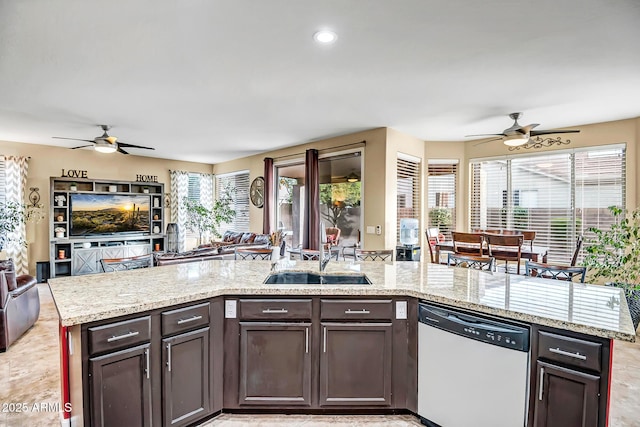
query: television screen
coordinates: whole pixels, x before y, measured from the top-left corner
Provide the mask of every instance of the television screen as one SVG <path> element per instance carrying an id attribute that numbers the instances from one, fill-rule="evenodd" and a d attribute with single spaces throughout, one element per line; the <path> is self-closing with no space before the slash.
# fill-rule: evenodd
<path id="1" fill-rule="evenodd" d="M 105 194 L 71 193 L 70 198 L 71 219 L 70 230 L 70 236 L 82 236 L 121 233 L 132 233 L 136 232 L 145 233 L 150 233 L 150 196 L 144 195 L 119 195 Z"/>

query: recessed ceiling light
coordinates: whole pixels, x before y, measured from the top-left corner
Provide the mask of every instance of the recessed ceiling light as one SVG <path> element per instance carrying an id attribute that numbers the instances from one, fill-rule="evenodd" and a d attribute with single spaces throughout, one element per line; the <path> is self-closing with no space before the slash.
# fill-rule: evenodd
<path id="1" fill-rule="evenodd" d="M 335 32 L 327 30 L 323 30 L 316 32 L 313 36 L 314 40 L 317 42 L 324 44 L 329 44 L 335 42 L 337 39 L 337 35 Z"/>

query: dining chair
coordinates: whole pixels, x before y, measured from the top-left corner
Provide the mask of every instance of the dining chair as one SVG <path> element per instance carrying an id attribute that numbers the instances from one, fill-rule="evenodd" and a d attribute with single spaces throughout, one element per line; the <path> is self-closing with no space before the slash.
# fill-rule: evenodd
<path id="1" fill-rule="evenodd" d="M 566 266 L 538 263 L 531 261 L 527 261 L 525 274 L 526 276 L 537 277 L 567 281 L 574 281 L 574 278 L 578 277 L 578 280 L 581 284 L 585 282 L 587 268 L 580 266 Z"/>
<path id="2" fill-rule="evenodd" d="M 452 232 L 453 244 L 454 253 L 459 254 L 483 256 L 484 235 L 480 233 L 474 233 Z"/>
<path id="3" fill-rule="evenodd" d="M 234 260 L 271 260 L 273 251 L 268 248 L 236 248 L 234 254 Z"/>
<path id="4" fill-rule="evenodd" d="M 153 255 L 150 254 L 120 258 L 114 258 L 108 259 L 104 258 L 99 261 L 104 272 L 110 272 L 130 270 L 142 268 L 147 268 L 153 266 Z"/>
<path id="5" fill-rule="evenodd" d="M 393 261 L 393 250 L 368 250 L 356 249 L 355 254 L 356 261 L 378 261 L 389 262 Z"/>
<path id="6" fill-rule="evenodd" d="M 427 245 L 428 245 L 431 262 L 432 263 L 446 264 L 446 260 L 443 260 L 441 255 L 440 260 L 436 260 L 436 251 L 435 246 L 440 243 L 439 236 L 440 233 L 438 227 L 432 227 L 425 230 L 427 241 Z"/>
<path id="7" fill-rule="evenodd" d="M 583 241 L 583 236 L 579 235 L 576 242 L 576 246 L 571 260 L 570 266 L 574 266 L 576 265 L 579 254 Z"/>
<path id="8" fill-rule="evenodd" d="M 489 255 L 493 257 L 498 261 L 504 261 L 505 272 L 509 273 L 508 266 L 509 262 L 516 262 L 516 273 L 520 275 L 520 261 L 522 257 L 521 250 L 522 252 L 523 236 L 521 235 L 507 235 L 485 234 L 484 237 L 487 243 Z"/>
<path id="9" fill-rule="evenodd" d="M 481 270 L 488 271 L 493 271 L 495 258 L 486 256 L 458 255 L 460 254 L 448 253 L 448 266 L 461 267 Z"/>

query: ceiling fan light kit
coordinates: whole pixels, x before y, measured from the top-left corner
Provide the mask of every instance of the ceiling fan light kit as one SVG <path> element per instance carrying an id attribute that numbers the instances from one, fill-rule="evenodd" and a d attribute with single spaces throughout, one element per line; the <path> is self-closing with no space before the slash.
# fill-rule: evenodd
<path id="1" fill-rule="evenodd" d="M 154 148 L 119 142 L 117 142 L 118 138 L 113 136 L 108 135 L 107 131 L 111 128 L 109 125 L 99 125 L 103 131 L 103 135 L 96 137 L 92 140 L 62 137 L 51 137 L 55 139 L 63 139 L 81 141 L 92 143 L 95 151 L 109 154 L 117 151 L 123 154 L 130 154 L 122 148 L 128 148 L 128 147 L 141 149 L 154 150 Z M 76 149 L 88 147 L 92 145 L 82 145 L 84 146 L 73 147 L 70 149 Z"/>
<path id="2" fill-rule="evenodd" d="M 529 135 L 527 134 L 516 134 L 512 135 L 508 135 L 503 139 L 503 143 L 506 145 L 511 147 L 525 145 L 529 140 Z"/>
<path id="3" fill-rule="evenodd" d="M 116 151 L 117 149 L 116 145 L 105 141 L 103 142 L 97 142 L 95 146 L 94 145 L 94 150 L 99 152 L 102 153 L 112 153 Z"/>
<path id="4" fill-rule="evenodd" d="M 353 183 L 359 181 L 359 176 L 353 172 L 350 173 L 350 174 L 346 176 L 347 183 L 348 182 Z"/>

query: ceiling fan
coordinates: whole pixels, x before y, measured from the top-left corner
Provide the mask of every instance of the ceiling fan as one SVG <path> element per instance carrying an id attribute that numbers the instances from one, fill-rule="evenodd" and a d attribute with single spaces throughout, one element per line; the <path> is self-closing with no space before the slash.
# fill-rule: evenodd
<path id="1" fill-rule="evenodd" d="M 541 130 L 532 130 L 540 125 L 535 123 L 524 126 L 522 126 L 518 123 L 518 119 L 524 115 L 520 112 L 515 112 L 508 115 L 509 117 L 514 120 L 514 124 L 510 127 L 506 129 L 501 133 L 493 134 L 467 135 L 467 137 L 484 136 L 496 136 L 496 138 L 481 142 L 475 145 L 478 145 L 497 140 L 502 139 L 504 144 L 510 146 L 519 146 L 527 144 L 531 137 L 550 134 L 565 133 L 579 133 L 581 130 L 561 130 L 557 129 Z"/>
<path id="2" fill-rule="evenodd" d="M 117 142 L 118 138 L 113 136 L 109 136 L 107 132 L 111 127 L 108 125 L 98 125 L 104 131 L 101 136 L 96 137 L 92 140 L 72 138 L 62 137 L 51 137 L 55 139 L 62 139 L 89 142 L 93 144 L 80 146 L 71 148 L 72 149 L 76 149 L 88 147 L 93 147 L 96 151 L 104 153 L 112 153 L 117 151 L 123 154 L 130 154 L 122 148 L 137 148 L 141 149 L 154 150 L 154 148 L 130 144 L 121 142 Z"/>

